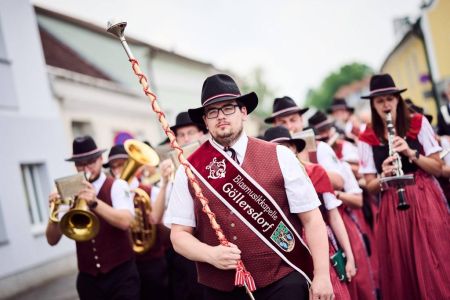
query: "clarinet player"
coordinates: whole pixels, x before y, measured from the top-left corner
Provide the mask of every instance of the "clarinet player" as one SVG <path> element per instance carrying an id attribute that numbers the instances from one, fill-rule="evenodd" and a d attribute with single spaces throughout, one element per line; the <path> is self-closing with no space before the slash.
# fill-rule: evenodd
<path id="1" fill-rule="evenodd" d="M 381 195 L 376 238 L 380 264 L 380 286 L 383 299 L 450 299 L 450 266 L 446 259 L 450 243 L 449 213 L 443 193 L 435 178 L 441 173 L 442 164 L 439 158 L 440 147 L 434 137 L 434 133 L 428 120 L 420 114 L 410 115 L 401 95 L 406 89 L 398 89 L 389 73 L 372 76 L 370 83 L 370 94 L 361 98 L 369 99 L 373 123 L 360 136 L 359 150 L 361 161 L 360 172 L 364 175 L 369 192 Z M 391 115 L 396 134 L 393 138 L 393 151 L 397 152 L 401 159 L 402 170 L 404 174 L 414 174 L 415 184 L 406 186 L 404 196 L 411 209 L 398 210 L 397 206 L 399 202 L 397 190 L 393 188 L 382 190 L 379 177 L 387 177 L 396 175 L 399 164 L 395 163 L 396 155 L 389 156 L 388 140 L 389 136 L 386 124 L 386 115 L 389 111 Z"/>

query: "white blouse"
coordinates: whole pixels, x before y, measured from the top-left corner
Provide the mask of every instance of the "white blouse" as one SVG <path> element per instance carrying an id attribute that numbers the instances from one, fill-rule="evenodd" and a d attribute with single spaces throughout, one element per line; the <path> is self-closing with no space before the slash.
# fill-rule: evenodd
<path id="1" fill-rule="evenodd" d="M 426 118 L 422 116 L 422 123 L 421 128 L 418 134 L 418 141 L 422 146 L 426 157 L 427 156 L 442 151 L 442 149 L 436 139 L 435 134 L 430 124 Z M 362 174 L 376 174 L 377 172 L 375 165 L 372 149 L 372 146 L 364 142 L 360 141 L 358 143 L 358 149 L 360 160 L 360 165 L 359 172 Z"/>

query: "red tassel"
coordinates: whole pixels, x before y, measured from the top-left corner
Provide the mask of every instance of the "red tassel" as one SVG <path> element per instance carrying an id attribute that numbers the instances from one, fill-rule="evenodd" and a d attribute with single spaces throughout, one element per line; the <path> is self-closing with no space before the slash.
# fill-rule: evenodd
<path id="1" fill-rule="evenodd" d="M 239 261 L 237 265 L 235 279 L 235 286 L 243 286 L 245 285 L 250 292 L 252 292 L 256 290 L 256 288 L 254 280 L 250 273 L 245 268 L 242 262 L 243 261 Z"/>

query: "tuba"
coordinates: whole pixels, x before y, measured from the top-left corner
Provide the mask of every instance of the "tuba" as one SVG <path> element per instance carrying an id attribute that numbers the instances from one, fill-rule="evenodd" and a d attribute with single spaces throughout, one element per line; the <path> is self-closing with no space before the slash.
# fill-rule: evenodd
<path id="1" fill-rule="evenodd" d="M 61 232 L 69 238 L 79 242 L 87 241 L 93 239 L 99 233 L 100 224 L 97 216 L 91 212 L 87 204 L 86 200 L 77 197 L 73 197 L 74 192 L 68 194 L 64 191 L 69 190 L 79 183 L 84 177 L 88 178 L 91 176 L 81 173 L 75 175 L 62 178 L 55 180 L 58 191 L 62 198 L 62 199 L 55 203 L 52 203 L 50 207 L 50 214 L 49 219 L 55 223 L 59 223 Z M 70 205 L 70 210 L 59 220 L 58 218 L 59 208 L 61 204 Z"/>
<path id="2" fill-rule="evenodd" d="M 398 197 L 399 202 L 397 208 L 399 210 L 405 210 L 409 209 L 410 205 L 406 201 L 405 186 L 414 184 L 414 177 L 412 174 L 404 175 L 402 168 L 402 164 L 400 156 L 394 149 L 393 145 L 393 141 L 395 136 L 395 129 L 392 121 L 392 117 L 391 112 L 386 112 L 386 124 L 388 132 L 388 138 L 389 156 L 395 156 L 394 165 L 395 165 L 394 176 L 386 177 L 381 178 L 380 181 L 383 189 L 394 187 L 397 191 Z"/>
<path id="3" fill-rule="evenodd" d="M 132 242 L 132 247 L 134 252 L 140 254 L 144 253 L 150 249 L 154 244 L 156 240 L 157 225 L 151 223 L 148 217 L 148 214 L 151 210 L 151 201 L 149 195 L 142 188 L 136 188 L 133 192 L 135 193 L 134 197 L 135 217 L 130 229 L 130 233 Z M 134 177 L 138 169 L 143 165 L 157 166 L 159 162 L 159 158 L 156 152 L 147 145 L 146 144 L 136 140 L 130 139 L 125 142 L 124 145 L 129 157 L 120 176 L 120 178 L 130 183 Z"/>

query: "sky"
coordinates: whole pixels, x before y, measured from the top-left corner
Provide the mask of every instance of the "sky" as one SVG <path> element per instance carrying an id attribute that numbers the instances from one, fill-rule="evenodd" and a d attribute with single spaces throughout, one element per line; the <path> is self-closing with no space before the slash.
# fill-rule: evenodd
<path id="1" fill-rule="evenodd" d="M 134 37 L 155 45 L 201 61 L 212 63 L 218 68 L 231 71 L 242 77 L 249 75 L 256 67 L 263 68 L 265 81 L 275 92 L 277 96 L 289 95 L 301 104 L 309 88 L 317 88 L 325 77 L 331 72 L 348 63 L 355 62 L 365 63 L 377 71 L 398 40 L 394 33 L 393 19 L 409 16 L 414 20 L 419 15 L 421 0 L 269 0 L 164 0 L 30 0 L 34 4 L 90 22 L 104 27 L 109 19 L 117 17 L 127 21 L 126 36 Z"/>

